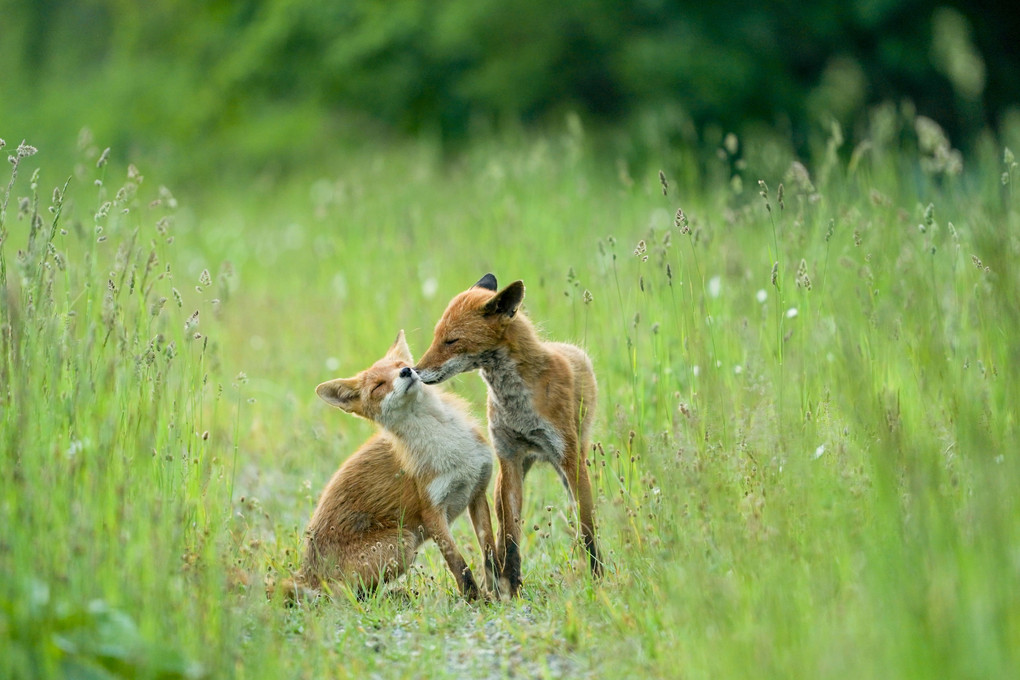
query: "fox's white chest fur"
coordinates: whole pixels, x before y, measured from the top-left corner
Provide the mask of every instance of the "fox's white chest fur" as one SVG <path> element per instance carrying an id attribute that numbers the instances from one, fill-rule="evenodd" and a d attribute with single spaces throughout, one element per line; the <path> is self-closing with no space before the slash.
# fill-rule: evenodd
<path id="1" fill-rule="evenodd" d="M 479 488 L 487 485 L 491 475 L 492 461 L 491 449 L 479 435 L 475 424 L 454 405 L 445 401 L 436 390 L 423 385 L 407 398 L 384 405 L 381 424 L 402 443 L 398 450 L 402 466 L 417 479 L 431 479 L 426 488 L 430 500 L 437 507 L 444 509 L 448 518 L 452 519 L 462 513 Z"/>

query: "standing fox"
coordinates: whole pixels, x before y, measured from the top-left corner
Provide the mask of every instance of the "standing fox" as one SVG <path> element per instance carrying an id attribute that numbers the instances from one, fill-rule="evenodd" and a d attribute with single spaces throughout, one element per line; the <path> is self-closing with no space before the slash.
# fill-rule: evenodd
<path id="1" fill-rule="evenodd" d="M 411 366 L 413 361 L 402 330 L 385 356 L 356 377 L 322 382 L 315 391 L 323 400 L 345 411 L 373 421 L 382 427 L 339 468 L 323 491 L 308 527 L 301 581 L 314 589 L 331 582 L 346 582 L 364 593 L 405 572 L 419 548 L 428 538 L 436 541 L 465 598 L 476 599 L 480 594 L 469 567 L 455 545 L 448 525 L 467 508 L 485 560 L 486 586 L 490 591 L 496 586 L 495 552 L 489 508 L 485 495 L 492 468 L 492 451 L 460 399 L 423 384 Z"/>
<path id="2" fill-rule="evenodd" d="M 519 311 L 526 290 L 520 280 L 497 292 L 496 278 L 488 273 L 472 287 L 453 298 L 435 328 L 433 343 L 415 367 L 424 383 L 436 384 L 464 371 L 479 369 L 488 387 L 488 413 L 490 434 L 500 463 L 496 481 L 495 508 L 499 529 L 496 545 L 502 589 L 515 596 L 521 584 L 520 541 L 523 479 L 534 462 L 539 459 L 552 463 L 577 505 L 582 536 L 593 575 L 600 576 L 602 565 L 595 537 L 592 494 L 586 462 L 597 389 L 591 361 L 582 349 L 566 343 L 541 342 L 531 322 Z"/>

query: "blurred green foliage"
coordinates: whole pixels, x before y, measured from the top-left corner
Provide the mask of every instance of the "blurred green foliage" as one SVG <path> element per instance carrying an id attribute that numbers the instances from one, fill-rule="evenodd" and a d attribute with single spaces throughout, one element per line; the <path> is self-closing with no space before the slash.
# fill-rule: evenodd
<path id="1" fill-rule="evenodd" d="M 833 117 L 851 131 L 870 103 L 907 98 L 961 142 L 995 123 L 1020 91 L 1020 57 L 1015 46 L 1018 22 L 1009 6 L 960 3 L 956 9 L 930 0 L 825 0 L 815 3 L 738 0 L 725 3 L 594 0 L 554 3 L 529 0 L 420 1 L 198 0 L 0 0 L 5 30 L 0 46 L 0 118 L 40 142 L 86 125 L 114 147 L 127 150 L 215 146 L 230 154 L 265 160 L 315 148 L 340 128 L 356 139 L 368 129 L 440 134 L 447 141 L 478 131 L 539 122 L 570 109 L 595 122 L 631 124 L 652 112 L 668 111 L 677 128 L 698 130 L 707 123 L 739 131 L 752 122 L 776 126 L 802 144 Z"/>

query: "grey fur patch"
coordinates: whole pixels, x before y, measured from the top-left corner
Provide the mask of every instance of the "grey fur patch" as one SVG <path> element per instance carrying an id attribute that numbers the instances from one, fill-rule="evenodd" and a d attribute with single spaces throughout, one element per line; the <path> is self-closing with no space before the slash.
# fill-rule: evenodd
<path id="1" fill-rule="evenodd" d="M 470 491 L 469 486 L 474 487 L 473 483 L 466 479 L 458 479 L 450 484 L 446 489 L 446 494 L 440 503 L 446 506 L 447 514 L 447 521 L 451 522 L 465 510 L 470 500 Z"/>
<path id="2" fill-rule="evenodd" d="M 542 417 L 534 408 L 532 392 L 521 377 L 516 364 L 504 350 L 485 353 L 480 359 L 482 377 L 489 386 L 489 399 L 492 405 L 490 421 L 490 431 L 495 449 L 500 458 L 513 460 L 527 452 L 535 452 L 540 458 L 558 466 L 563 459 L 565 443 L 562 437 L 548 420 Z"/>

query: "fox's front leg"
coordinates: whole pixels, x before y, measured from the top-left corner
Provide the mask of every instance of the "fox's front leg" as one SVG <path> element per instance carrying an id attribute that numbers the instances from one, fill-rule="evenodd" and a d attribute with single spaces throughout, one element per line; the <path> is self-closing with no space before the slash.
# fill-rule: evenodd
<path id="1" fill-rule="evenodd" d="M 480 596 L 479 589 L 467 564 L 463 557 L 457 549 L 446 518 L 445 511 L 434 507 L 423 513 L 423 524 L 428 536 L 436 542 L 457 582 L 461 592 L 468 600 L 477 600 Z"/>
<path id="2" fill-rule="evenodd" d="M 496 549 L 494 541 L 488 502 L 485 493 L 484 485 L 470 501 L 469 508 L 470 517 L 479 545 L 483 555 L 485 572 L 485 585 L 487 590 L 499 596 L 500 592 L 498 577 L 498 569 L 496 557 Z"/>
<path id="3" fill-rule="evenodd" d="M 523 471 L 519 459 L 511 460 L 499 458 L 500 468 L 497 474 L 495 489 L 495 507 L 499 529 L 496 544 L 496 553 L 499 564 L 500 590 L 513 597 L 518 594 L 522 582 L 521 571 L 521 559 L 519 549 L 523 483 Z"/>

